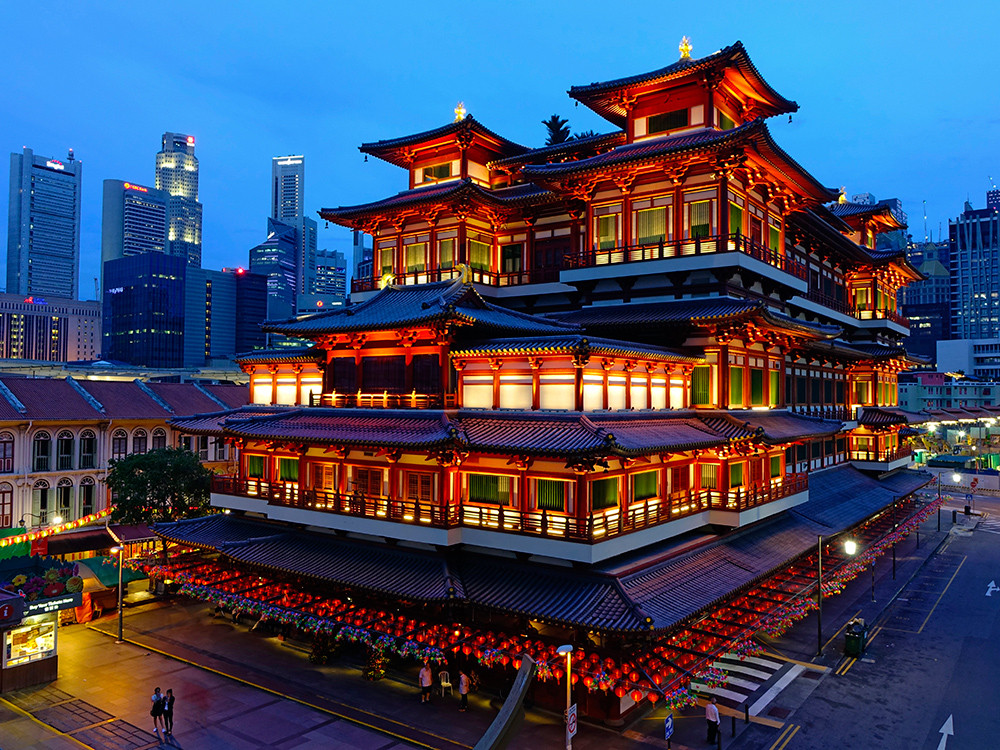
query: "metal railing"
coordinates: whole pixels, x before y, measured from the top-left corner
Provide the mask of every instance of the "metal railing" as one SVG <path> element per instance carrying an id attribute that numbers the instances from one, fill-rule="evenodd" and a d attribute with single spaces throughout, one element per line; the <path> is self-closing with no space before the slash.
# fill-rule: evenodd
<path id="1" fill-rule="evenodd" d="M 329 393 L 310 393 L 309 405 L 313 407 L 362 408 L 411 408 L 415 409 L 438 408 L 450 408 L 456 406 L 456 394 L 388 393 L 343 393 L 331 392 Z"/>
<path id="2" fill-rule="evenodd" d="M 509 506 L 465 503 L 459 505 L 390 497 L 299 488 L 297 483 L 217 476 L 213 478 L 212 492 L 262 499 L 270 504 L 349 516 L 449 529 L 460 526 L 574 541 L 595 542 L 647 528 L 708 510 L 743 511 L 804 491 L 808 488 L 807 474 L 801 473 L 774 478 L 755 487 L 720 490 L 707 489 L 675 493 L 666 498 L 651 498 L 594 512 L 583 518 L 555 511 L 518 509 Z"/>
<path id="3" fill-rule="evenodd" d="M 885 309 L 861 310 L 857 309 L 853 312 L 854 317 L 860 320 L 888 320 L 908 328 L 909 326 L 909 320 L 895 310 Z"/>
<path id="4" fill-rule="evenodd" d="M 822 418 L 827 419 L 834 419 L 844 421 L 853 421 L 856 417 L 856 411 L 857 407 L 849 407 L 841 405 L 820 405 L 788 404 L 788 410 L 793 413 Z"/>
<path id="5" fill-rule="evenodd" d="M 504 287 L 538 283 L 559 282 L 559 268 L 536 268 L 512 271 L 494 271 L 471 268 L 470 275 L 473 282 L 489 286 Z M 393 275 L 392 283 L 396 285 L 412 285 L 450 280 L 458 277 L 458 271 L 453 268 L 435 268 L 419 271 L 407 271 Z M 378 290 L 380 286 L 380 279 L 366 278 L 352 279 L 352 292 L 365 292 Z"/>
<path id="6" fill-rule="evenodd" d="M 578 254 L 565 255 L 564 268 L 570 269 L 587 268 L 707 254 L 741 253 L 766 263 L 803 280 L 808 279 L 808 269 L 806 265 L 783 253 L 764 246 L 740 233 L 723 234 L 671 242 L 660 241 L 654 244 L 642 244 L 604 249 L 591 249 Z"/>

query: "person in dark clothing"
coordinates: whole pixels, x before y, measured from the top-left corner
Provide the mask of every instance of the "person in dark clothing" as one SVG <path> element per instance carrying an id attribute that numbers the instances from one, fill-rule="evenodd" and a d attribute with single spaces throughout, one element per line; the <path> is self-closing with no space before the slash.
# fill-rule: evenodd
<path id="1" fill-rule="evenodd" d="M 171 689 L 167 689 L 163 701 L 163 711 L 164 735 L 172 735 L 173 723 L 173 717 L 175 698 Z"/>

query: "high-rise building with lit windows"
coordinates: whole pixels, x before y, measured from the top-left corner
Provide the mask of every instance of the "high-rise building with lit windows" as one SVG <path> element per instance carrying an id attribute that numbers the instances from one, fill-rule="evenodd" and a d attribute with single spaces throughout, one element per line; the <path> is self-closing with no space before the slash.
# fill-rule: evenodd
<path id="1" fill-rule="evenodd" d="M 301 155 L 272 157 L 271 212 L 271 217 L 295 228 L 297 249 L 296 258 L 296 293 L 301 294 L 310 294 L 315 292 L 317 237 L 317 224 L 315 220 L 305 216 L 304 201 L 305 171 L 305 157 Z"/>
<path id="2" fill-rule="evenodd" d="M 202 205 L 198 200 L 198 185 L 199 167 L 195 152 L 195 138 L 190 135 L 168 132 L 162 136 L 162 150 L 156 154 L 155 188 L 166 192 L 169 196 L 167 211 L 167 242 L 168 254 L 185 258 L 189 265 L 200 267 L 202 246 Z"/>
<path id="3" fill-rule="evenodd" d="M 8 227 L 7 292 L 22 295 L 40 294 L 69 299 L 77 299 L 79 275 L 82 163 L 74 158 L 72 148 L 65 161 L 36 155 L 26 146 L 21 153 L 11 153 Z"/>

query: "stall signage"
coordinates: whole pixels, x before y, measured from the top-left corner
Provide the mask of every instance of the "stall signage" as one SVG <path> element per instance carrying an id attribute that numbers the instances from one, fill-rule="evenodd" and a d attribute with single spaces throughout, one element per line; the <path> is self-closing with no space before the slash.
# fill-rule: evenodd
<path id="1" fill-rule="evenodd" d="M 26 603 L 24 614 L 27 616 L 52 612 L 73 607 L 78 607 L 82 605 L 82 592 L 77 592 L 48 599 L 35 601 Z"/>
<path id="2" fill-rule="evenodd" d="M 23 615 L 23 600 L 19 597 L 13 597 L 5 601 L 0 602 L 0 625 L 4 625 L 15 622 L 20 622 Z"/>

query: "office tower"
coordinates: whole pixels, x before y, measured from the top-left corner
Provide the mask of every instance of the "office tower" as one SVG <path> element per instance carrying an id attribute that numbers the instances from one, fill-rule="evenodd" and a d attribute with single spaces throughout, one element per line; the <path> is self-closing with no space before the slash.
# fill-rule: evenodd
<path id="1" fill-rule="evenodd" d="M 65 162 L 52 158 L 37 156 L 26 146 L 21 154 L 11 153 L 8 227 L 7 292 L 22 295 L 40 294 L 69 299 L 77 299 L 79 275 L 82 163 L 75 159 L 71 148 Z"/>
<path id="2" fill-rule="evenodd" d="M 297 232 L 294 226 L 270 217 L 267 221 L 267 239 L 250 250 L 249 266 L 251 273 L 264 275 L 267 280 L 267 319 L 282 319 L 290 317 L 294 314 L 296 303 L 296 262 L 298 249 Z"/>
<path id="3" fill-rule="evenodd" d="M 166 191 L 125 181 L 108 179 L 104 181 L 103 190 L 102 225 L 102 262 L 143 253 L 153 253 L 166 254 L 168 245 L 167 232 L 167 215 L 170 196 Z"/>
<path id="4" fill-rule="evenodd" d="M 105 266 L 104 334 L 106 358 L 139 366 L 199 368 L 212 361 L 228 360 L 238 353 L 262 347 L 265 339 L 260 327 L 266 316 L 266 279 L 243 269 L 208 270 L 191 266 L 182 258 L 149 253 L 109 261 Z"/>
<path id="5" fill-rule="evenodd" d="M 297 234 L 296 271 L 296 294 L 311 294 L 314 290 L 316 262 L 317 234 L 317 224 L 315 220 L 305 216 L 304 201 L 305 167 L 303 154 L 272 158 L 271 217 L 295 228 Z"/>
<path id="6" fill-rule="evenodd" d="M 174 256 L 183 257 L 189 265 L 200 267 L 202 244 L 202 205 L 198 200 L 198 186 L 199 166 L 195 153 L 195 138 L 189 135 L 167 132 L 162 136 L 162 149 L 156 156 L 155 188 L 169 194 L 167 211 L 168 253 Z"/>
<path id="7" fill-rule="evenodd" d="M 101 352 L 101 307 L 99 302 L 74 300 L 36 295 L 11 294 L 0 294 L 0 359 L 19 359 L 60 362 L 96 360 Z"/>
<path id="8" fill-rule="evenodd" d="M 951 337 L 957 339 L 997 338 L 1000 334 L 1000 215 L 993 208 L 975 209 L 966 201 L 963 213 L 955 219 L 949 221 L 949 244 L 951 279 Z"/>
<path id="9" fill-rule="evenodd" d="M 948 241 L 938 243 L 928 242 L 912 244 L 907 250 L 907 259 L 924 277 L 902 290 L 900 300 L 901 312 L 909 321 L 910 333 L 904 344 L 908 352 L 931 360 L 935 359 L 937 342 L 951 338 L 950 289 L 950 261 Z"/>
<path id="10" fill-rule="evenodd" d="M 325 249 L 317 252 L 317 265 L 316 270 L 315 293 L 319 295 L 338 297 L 342 300 L 346 298 L 346 259 L 344 253 Z"/>

